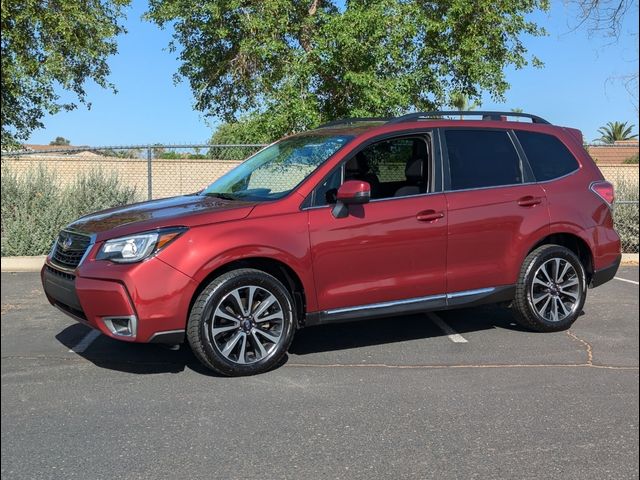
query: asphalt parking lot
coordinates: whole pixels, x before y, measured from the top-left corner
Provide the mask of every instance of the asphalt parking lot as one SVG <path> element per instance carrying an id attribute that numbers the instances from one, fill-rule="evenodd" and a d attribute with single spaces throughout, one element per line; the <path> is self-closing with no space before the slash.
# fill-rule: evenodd
<path id="1" fill-rule="evenodd" d="M 638 478 L 638 267 L 623 267 L 617 274 L 621 278 L 589 292 L 584 314 L 569 331 L 551 334 L 530 333 L 514 325 L 508 309 L 489 307 L 313 328 L 298 332 L 284 366 L 261 376 L 238 378 L 219 378 L 202 369 L 187 348 L 173 352 L 160 346 L 125 344 L 94 334 L 47 305 L 36 274 L 2 273 L 1 369 L 2 443 L 2 479 L 78 478 L 245 478 L 249 479 L 372 478 L 466 478 L 617 479 Z"/>

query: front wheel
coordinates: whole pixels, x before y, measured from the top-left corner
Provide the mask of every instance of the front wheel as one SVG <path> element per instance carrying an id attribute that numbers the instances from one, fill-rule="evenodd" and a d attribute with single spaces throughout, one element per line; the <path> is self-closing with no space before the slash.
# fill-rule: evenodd
<path id="1" fill-rule="evenodd" d="M 516 319 L 520 325 L 535 331 L 544 332 L 560 331 L 569 328 L 581 313 L 586 299 L 586 279 L 584 267 L 579 259 L 570 249 L 557 245 L 543 245 L 529 254 L 523 263 L 516 289 L 514 304 Z"/>
<path id="2" fill-rule="evenodd" d="M 251 269 L 239 269 L 224 274 L 211 281 L 198 296 L 191 310 L 187 328 L 187 338 L 196 357 L 207 367 L 223 375 L 231 376 L 252 375 L 266 371 L 274 367 L 285 355 L 295 332 L 295 311 L 291 297 L 287 289 L 274 277 L 262 271 Z"/>

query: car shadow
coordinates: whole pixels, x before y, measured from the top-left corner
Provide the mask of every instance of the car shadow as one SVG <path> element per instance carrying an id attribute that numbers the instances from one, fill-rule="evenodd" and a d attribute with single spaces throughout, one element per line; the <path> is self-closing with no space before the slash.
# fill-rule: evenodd
<path id="1" fill-rule="evenodd" d="M 201 365 L 186 343 L 176 350 L 157 344 L 144 344 L 123 342 L 101 335 L 83 349 L 78 349 L 78 344 L 92 330 L 78 323 L 67 327 L 56 335 L 56 339 L 69 350 L 76 349 L 75 353 L 101 368 L 136 374 L 179 373 L 187 369 L 209 376 L 220 376 Z M 438 337 L 446 335 L 426 314 L 419 314 L 313 327 L 298 331 L 288 353 L 295 356 L 303 356 L 321 352 L 336 351 Z M 499 328 L 514 330 L 524 330 L 514 323 L 511 312 L 505 308 L 492 306 L 438 313 L 457 333 L 464 334 L 470 332 Z M 275 368 L 287 363 L 289 356 L 288 354 Z"/>

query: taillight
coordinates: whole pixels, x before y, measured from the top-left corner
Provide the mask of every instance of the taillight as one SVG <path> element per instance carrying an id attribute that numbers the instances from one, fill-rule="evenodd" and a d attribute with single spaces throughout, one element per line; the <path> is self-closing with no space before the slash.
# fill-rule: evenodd
<path id="1" fill-rule="evenodd" d="M 610 182 L 604 181 L 593 182 L 590 186 L 590 189 L 606 202 L 609 206 L 613 205 L 615 198 L 614 187 Z"/>

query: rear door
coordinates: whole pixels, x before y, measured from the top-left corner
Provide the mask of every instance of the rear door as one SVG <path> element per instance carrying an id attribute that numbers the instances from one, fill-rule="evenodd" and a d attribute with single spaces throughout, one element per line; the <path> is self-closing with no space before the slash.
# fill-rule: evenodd
<path id="1" fill-rule="evenodd" d="M 512 133 L 508 130 L 486 129 L 451 128 L 443 130 L 442 134 L 445 163 L 445 184 L 448 214 L 447 292 L 458 292 L 514 284 L 532 235 L 544 236 L 549 229 L 549 214 L 544 190 L 534 182 L 530 168 L 521 154 Z"/>

